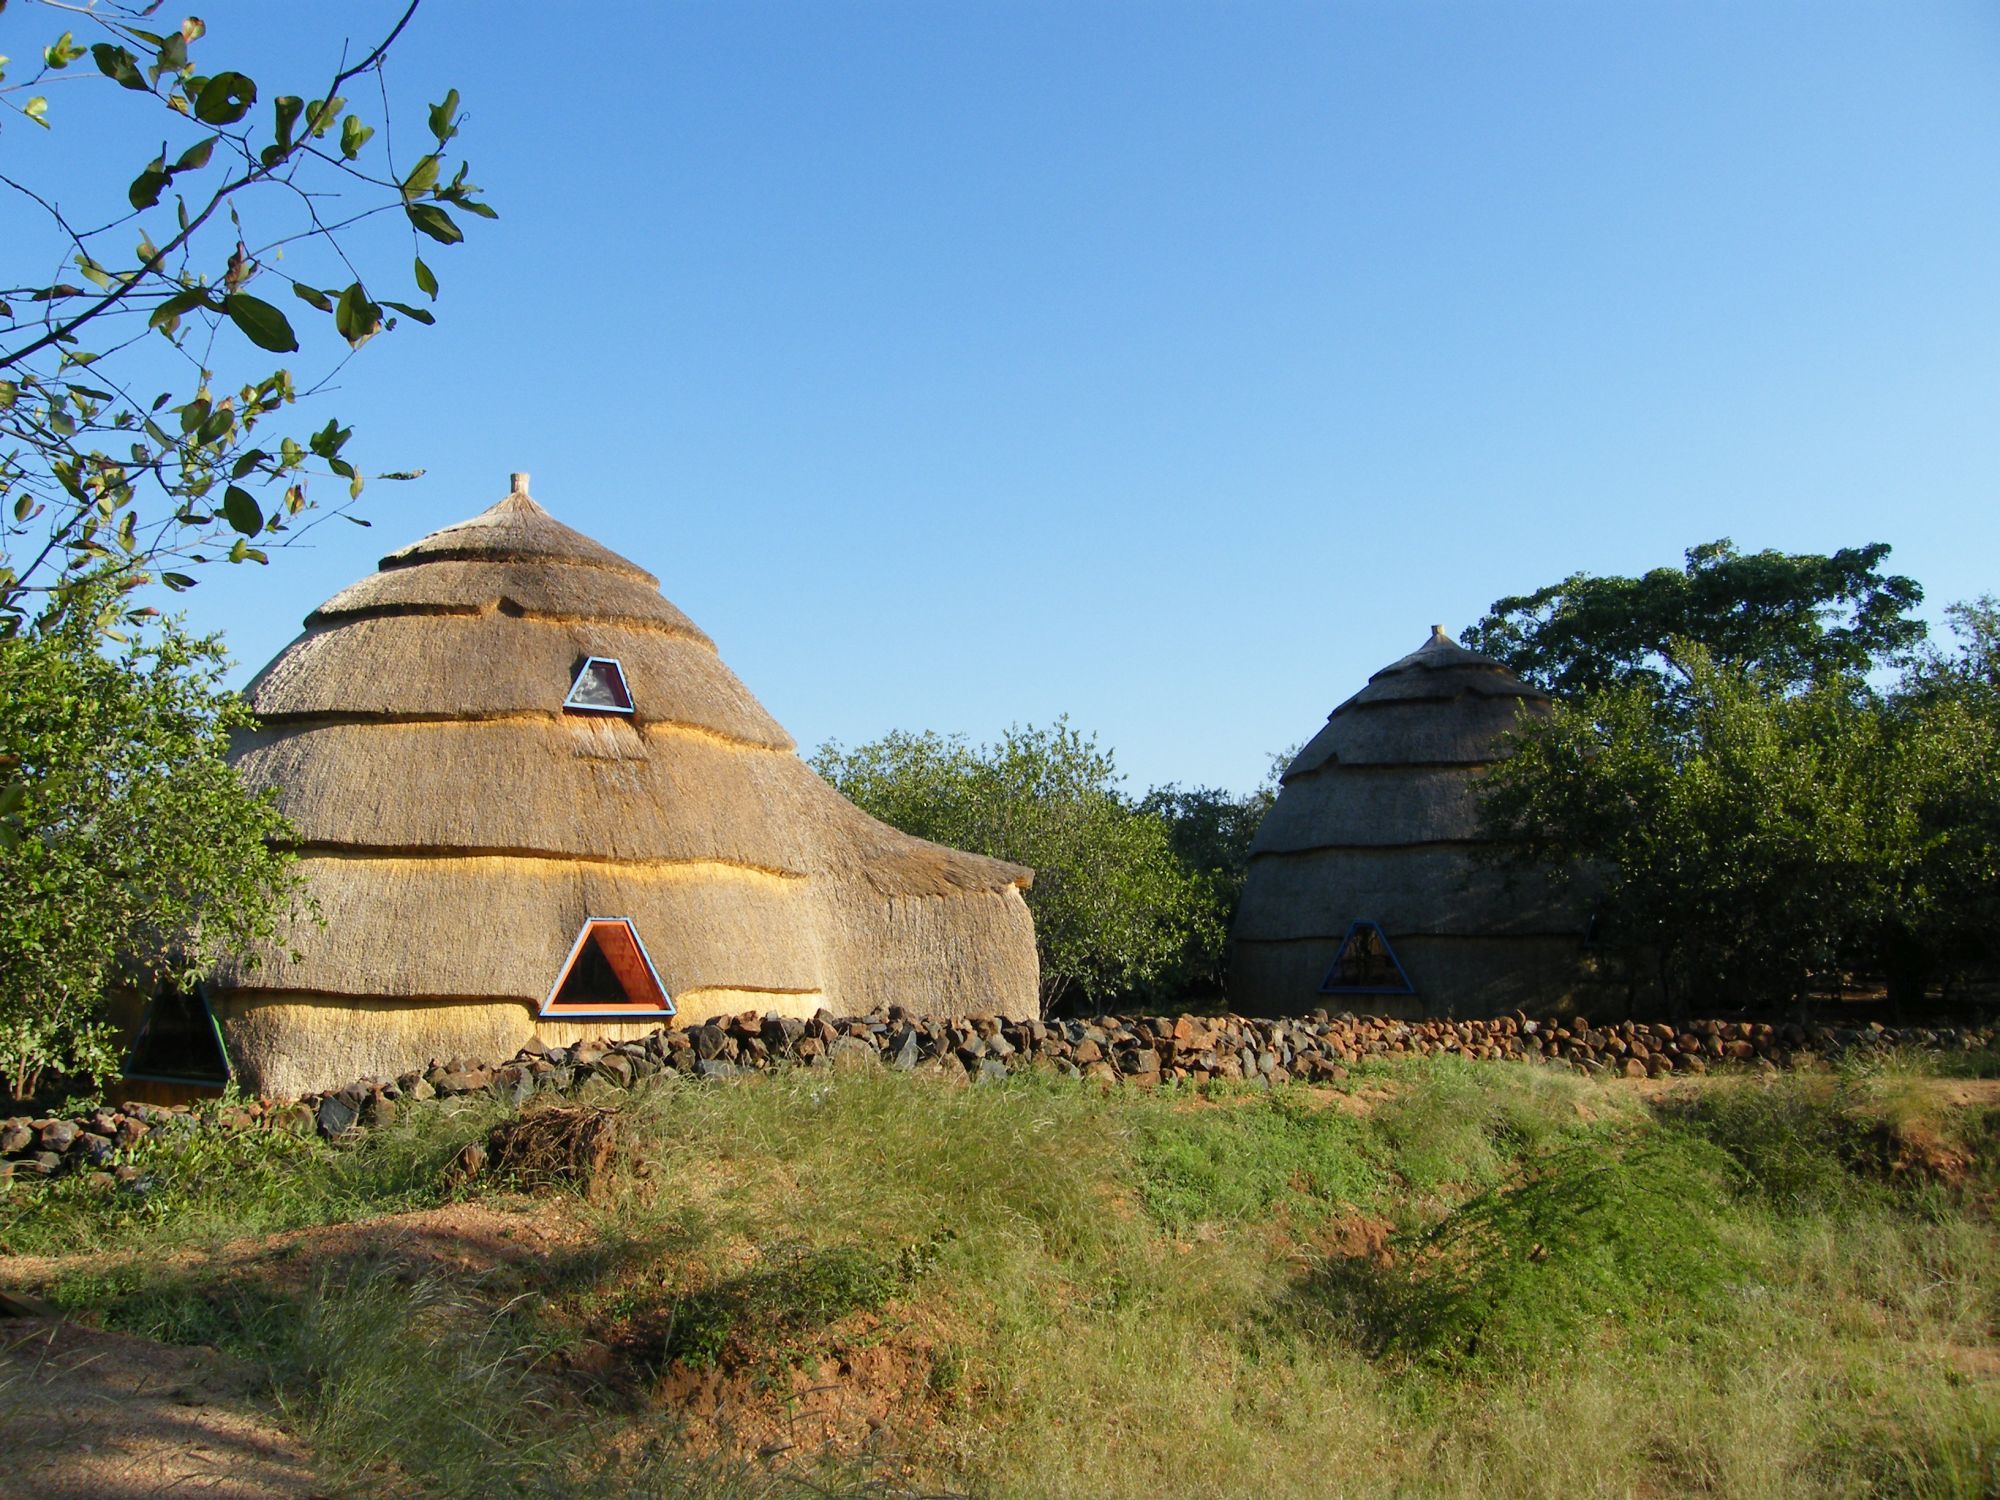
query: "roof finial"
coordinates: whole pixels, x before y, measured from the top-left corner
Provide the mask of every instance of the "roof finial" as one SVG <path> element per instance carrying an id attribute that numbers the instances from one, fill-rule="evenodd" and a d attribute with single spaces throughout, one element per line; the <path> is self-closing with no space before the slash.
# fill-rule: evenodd
<path id="1" fill-rule="evenodd" d="M 1436 640 L 1450 640 L 1444 624 L 1433 624 L 1432 629 L 1432 638 Z M 517 478 L 525 480 L 525 476 L 517 476 Z"/>
<path id="2" fill-rule="evenodd" d="M 528 497 L 530 476 L 529 472 L 513 472 L 510 476 L 510 494 L 524 497 Z"/>

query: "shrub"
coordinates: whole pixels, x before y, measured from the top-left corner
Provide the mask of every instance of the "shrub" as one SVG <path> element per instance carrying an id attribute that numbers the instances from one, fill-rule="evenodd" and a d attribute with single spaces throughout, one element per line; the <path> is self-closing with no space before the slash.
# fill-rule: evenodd
<path id="1" fill-rule="evenodd" d="M 229 733 L 251 724 L 247 708 L 221 685 L 225 661 L 216 639 L 190 636 L 171 621 L 114 657 L 101 651 L 103 615 L 113 608 L 108 584 L 93 609 L 74 607 L 44 635 L 0 634 L 0 783 L 12 778 L 6 837 L 0 837 L 0 1054 L 16 1097 L 28 1095 L 46 1071 L 102 1077 L 118 1068 L 105 990 L 119 976 L 193 982 L 224 952 L 272 936 L 301 895 L 290 857 L 274 846 L 287 830 L 270 793 L 250 795 L 224 759 Z"/>
<path id="2" fill-rule="evenodd" d="M 1435 1229 L 1409 1243 L 1417 1266 L 1396 1312 L 1390 1344 L 1422 1362 L 1452 1366 L 1521 1364 L 1576 1345 L 1608 1319 L 1632 1328 L 1680 1318 L 1736 1269 L 1717 1227 L 1722 1165 L 1716 1153 L 1686 1141 L 1656 1140 L 1617 1154 L 1591 1142 L 1566 1147 L 1541 1160 L 1524 1182 L 1475 1197 L 1449 1214 Z"/>

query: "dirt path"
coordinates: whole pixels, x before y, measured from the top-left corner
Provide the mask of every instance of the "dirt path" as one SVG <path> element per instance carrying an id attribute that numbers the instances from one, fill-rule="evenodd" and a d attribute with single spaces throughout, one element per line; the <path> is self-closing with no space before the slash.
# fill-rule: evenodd
<path id="1" fill-rule="evenodd" d="M 64 1321 L 11 1317 L 0 1324 L 0 1500 L 147 1500 L 151 1497 L 201 1496 L 211 1500 L 292 1500 L 323 1495 L 303 1446 L 279 1428 L 262 1406 L 255 1375 L 211 1350 L 174 1347 Z"/>
<path id="2" fill-rule="evenodd" d="M 152 1497 L 202 1496 L 206 1500 L 301 1500 L 329 1493 L 315 1475 L 306 1446 L 283 1430 L 268 1409 L 268 1392 L 254 1370 L 212 1349 L 165 1344 L 64 1319 L 0 1315 L 0 1500 L 148 1500 Z M 0 1259 L 0 1290 L 43 1287 L 59 1270 L 85 1259 L 97 1267 L 142 1255 L 158 1264 L 197 1264 L 241 1278 L 296 1287 L 318 1263 L 390 1255 L 411 1265 L 474 1274 L 535 1262 L 578 1236 L 566 1214 L 543 1203 L 532 1213 L 464 1202 L 426 1211 L 237 1240 L 219 1248 Z"/>

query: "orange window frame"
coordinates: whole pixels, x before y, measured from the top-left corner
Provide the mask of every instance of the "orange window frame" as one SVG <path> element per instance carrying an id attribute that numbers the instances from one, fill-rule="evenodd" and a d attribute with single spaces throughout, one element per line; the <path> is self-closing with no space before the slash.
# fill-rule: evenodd
<path id="1" fill-rule="evenodd" d="M 539 1015 L 546 1018 L 639 1017 L 670 1017 L 676 1014 L 675 1006 L 637 931 L 636 924 L 628 917 L 590 917 L 585 920 L 540 1008 Z M 657 1003 L 635 1002 L 624 1004 L 559 1005 L 557 999 L 579 959 L 594 940 L 627 995 L 650 992 L 658 997 Z"/>

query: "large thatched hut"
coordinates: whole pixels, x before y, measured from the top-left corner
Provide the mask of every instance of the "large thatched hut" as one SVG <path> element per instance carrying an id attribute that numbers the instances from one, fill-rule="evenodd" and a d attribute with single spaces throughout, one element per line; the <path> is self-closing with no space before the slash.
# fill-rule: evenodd
<path id="1" fill-rule="evenodd" d="M 1231 994 L 1237 1008 L 1252 1014 L 1295 1013 L 1317 1007 L 1403 1015 L 1487 1016 L 1517 1006 L 1561 1009 L 1585 975 L 1586 902 L 1541 875 L 1500 870 L 1478 858 L 1481 837 L 1475 799 L 1479 774 L 1500 754 L 1499 739 L 1524 714 L 1544 712 L 1548 699 L 1493 659 L 1460 647 L 1439 626 L 1420 649 L 1375 673 L 1365 688 L 1338 706 L 1281 777 L 1281 793 L 1254 841 L 1248 877 L 1232 933 Z"/>
<path id="2" fill-rule="evenodd" d="M 1038 976 L 1025 869 L 912 839 L 860 813 L 800 760 L 794 744 L 645 570 L 549 516 L 517 475 L 513 493 L 487 511 L 390 554 L 377 572 L 326 601 L 247 690 L 262 727 L 235 746 L 234 761 L 252 787 L 271 787 L 298 831 L 303 868 L 324 923 L 296 925 L 285 945 L 226 963 L 204 989 L 237 1075 L 246 1086 L 286 1094 L 416 1067 L 431 1057 L 504 1058 L 536 1032 L 547 1042 L 642 1033 L 672 1013 L 684 1023 L 747 1010 L 809 1016 L 822 1005 L 845 1014 L 896 1001 L 939 1013 L 1035 1014 Z"/>

